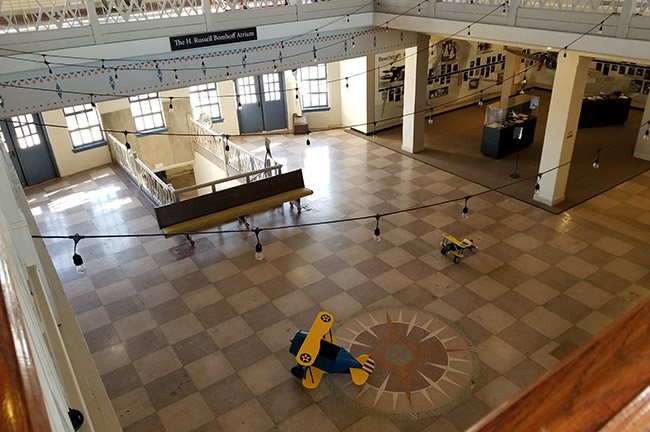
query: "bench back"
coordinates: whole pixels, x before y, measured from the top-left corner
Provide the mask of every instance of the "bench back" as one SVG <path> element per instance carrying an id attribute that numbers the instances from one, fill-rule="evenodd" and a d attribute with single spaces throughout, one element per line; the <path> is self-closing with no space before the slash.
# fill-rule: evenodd
<path id="1" fill-rule="evenodd" d="M 160 229 L 165 227 L 252 202 L 285 192 L 304 187 L 304 182 L 301 169 L 229 188 L 191 198 L 178 202 L 154 208 Z"/>

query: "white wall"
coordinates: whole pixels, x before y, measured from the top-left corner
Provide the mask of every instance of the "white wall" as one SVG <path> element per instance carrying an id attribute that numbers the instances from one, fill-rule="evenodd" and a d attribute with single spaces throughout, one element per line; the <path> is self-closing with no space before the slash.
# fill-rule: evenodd
<path id="1" fill-rule="evenodd" d="M 341 102 L 341 124 L 347 126 L 352 126 L 363 133 L 368 133 L 368 129 L 367 124 L 372 121 L 368 112 L 368 96 L 369 96 L 367 68 L 367 57 L 361 57 L 353 59 L 345 60 L 340 62 L 340 74 L 343 79 L 340 86 Z M 346 87 L 346 76 L 347 78 L 348 87 Z M 370 91 L 373 95 L 374 87 Z M 374 104 L 370 107 L 374 110 Z"/>
<path id="2" fill-rule="evenodd" d="M 59 170 L 60 176 L 66 176 L 111 162 L 110 152 L 108 146 L 104 146 L 78 152 L 73 152 L 73 147 L 69 132 L 67 128 L 52 127 L 45 127 L 49 137 L 56 164 Z M 66 125 L 63 109 L 59 109 L 42 113 L 44 123 L 54 125 Z"/>

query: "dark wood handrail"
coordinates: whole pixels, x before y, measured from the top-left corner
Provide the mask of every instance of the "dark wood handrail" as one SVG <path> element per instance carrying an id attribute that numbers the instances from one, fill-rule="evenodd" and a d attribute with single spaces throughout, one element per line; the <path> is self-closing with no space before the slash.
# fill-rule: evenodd
<path id="1" fill-rule="evenodd" d="M 51 430 L 32 356 L 29 347 L 26 331 L 17 298 L 10 277 L 0 278 L 0 402 L 0 430 L 15 432 L 38 432 Z M 8 276 L 6 260 L 0 249 L 0 275 Z"/>
<path id="2" fill-rule="evenodd" d="M 593 431 L 608 432 L 634 432 L 647 430 L 650 418 L 648 411 L 650 407 L 650 302 L 646 302 L 622 316 L 586 344 L 539 378 L 517 395 L 473 426 L 468 432 L 573 432 L 589 432 Z"/>

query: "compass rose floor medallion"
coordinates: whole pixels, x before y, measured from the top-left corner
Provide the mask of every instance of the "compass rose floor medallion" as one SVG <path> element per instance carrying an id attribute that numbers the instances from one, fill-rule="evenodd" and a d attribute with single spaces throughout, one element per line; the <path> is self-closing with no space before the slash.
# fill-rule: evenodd
<path id="1" fill-rule="evenodd" d="M 438 415 L 452 408 L 469 393 L 473 384 L 476 362 L 468 342 L 460 332 L 437 316 L 426 311 L 397 307 L 363 311 L 344 322 L 335 333 L 338 344 L 345 348 L 356 357 L 362 354 L 370 354 L 376 361 L 375 371 L 362 387 L 354 386 L 349 379 L 333 376 L 330 382 L 335 392 L 362 409 L 393 418 L 416 418 Z"/>

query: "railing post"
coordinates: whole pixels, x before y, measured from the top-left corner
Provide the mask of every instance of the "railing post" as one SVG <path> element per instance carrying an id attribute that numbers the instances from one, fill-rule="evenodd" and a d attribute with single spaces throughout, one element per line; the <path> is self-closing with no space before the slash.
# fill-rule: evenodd
<path id="1" fill-rule="evenodd" d="M 508 0 L 508 6 L 507 25 L 510 26 L 514 27 L 516 23 L 518 10 L 521 5 L 521 0 Z"/>
<path id="2" fill-rule="evenodd" d="M 138 167 L 137 160 L 137 152 L 132 150 L 131 155 L 133 158 L 133 164 L 135 169 L 135 173 L 134 173 L 137 180 L 138 186 L 141 190 L 142 188 L 142 180 L 141 171 Z"/>
<path id="3" fill-rule="evenodd" d="M 86 0 L 85 2 L 89 23 L 92 30 L 96 45 L 97 44 L 102 44 L 104 41 L 103 36 L 103 32 L 99 22 L 95 7 L 95 3 L 94 0 Z"/>
<path id="4" fill-rule="evenodd" d="M 211 0 L 201 0 L 201 5 L 203 14 L 205 18 L 207 30 L 214 30 L 214 17 L 211 10 Z"/>
<path id="5" fill-rule="evenodd" d="M 636 9 L 638 0 L 624 0 L 620 13 L 617 27 L 615 36 L 618 38 L 626 38 L 628 31 L 630 20 Z"/>

